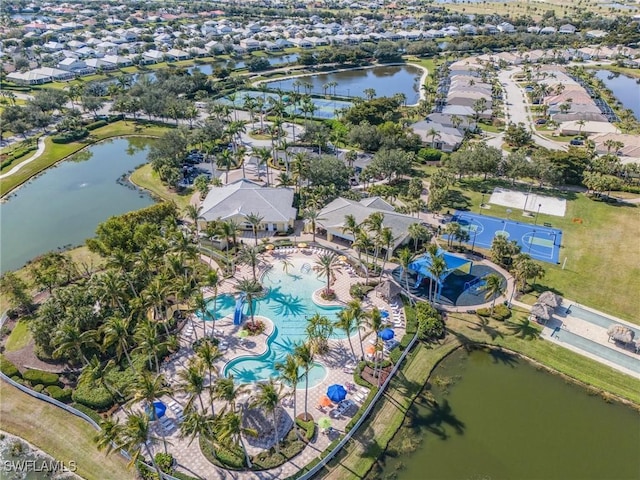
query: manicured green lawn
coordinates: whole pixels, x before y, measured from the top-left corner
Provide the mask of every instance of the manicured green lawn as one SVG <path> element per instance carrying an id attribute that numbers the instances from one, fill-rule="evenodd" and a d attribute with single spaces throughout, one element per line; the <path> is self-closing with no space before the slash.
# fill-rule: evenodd
<path id="1" fill-rule="evenodd" d="M 606 65 L 598 64 L 594 66 L 590 65 L 584 67 L 587 69 L 597 69 L 595 70 L 605 69 L 613 72 L 617 72 L 634 78 L 640 78 L 640 69 L 635 69 L 623 67 L 612 65 Z"/>
<path id="2" fill-rule="evenodd" d="M 54 406 L 31 397 L 9 385 L 2 383 L 0 387 L 1 398 L 0 407 L 0 416 L 2 420 L 2 429 L 25 440 L 39 448 L 59 461 L 63 461 L 68 466 L 70 461 L 76 462 L 78 469 L 76 473 L 87 480 L 119 479 L 123 480 L 136 478 L 136 472 L 127 468 L 126 461 L 115 452 L 109 456 L 98 451 L 92 440 L 98 432 L 86 422 Z"/>
<path id="3" fill-rule="evenodd" d="M 134 184 L 151 192 L 156 196 L 164 200 L 170 201 L 174 201 L 180 210 L 183 210 L 188 204 L 193 193 L 193 189 L 188 189 L 181 193 L 177 193 L 169 190 L 166 186 L 162 184 L 156 172 L 153 171 L 150 164 L 146 164 L 133 172 L 130 178 Z"/>
<path id="4" fill-rule="evenodd" d="M 49 137 L 45 141 L 45 151 L 40 157 L 26 165 L 13 175 L 0 180 L 0 196 L 3 196 L 33 176 L 68 156 L 73 154 L 85 147 L 98 141 L 113 137 L 131 135 L 151 136 L 156 137 L 161 135 L 171 127 L 165 125 L 149 124 L 143 122 L 119 121 L 92 131 L 90 136 L 83 141 L 66 144 L 54 144 Z"/>
<path id="5" fill-rule="evenodd" d="M 420 344 L 410 356 L 407 364 L 391 383 L 388 392 L 376 407 L 369 420 L 354 436 L 341 453 L 329 463 L 318 478 L 337 480 L 354 480 L 363 478 L 377 459 L 385 450 L 390 440 L 401 426 L 406 412 L 414 398 L 420 391 L 438 362 L 459 345 L 484 344 L 499 346 L 522 354 L 550 368 L 581 382 L 588 384 L 605 398 L 609 398 L 608 392 L 640 405 L 640 380 L 628 376 L 588 358 L 561 347 L 538 337 L 540 325 L 524 323 L 527 315 L 523 312 L 515 312 L 511 321 L 503 322 L 488 320 L 484 324 L 476 315 L 462 314 L 449 314 L 447 321 L 448 335 L 440 343 L 428 345 Z"/>
<path id="6" fill-rule="evenodd" d="M 640 290 L 640 250 L 637 245 L 640 234 L 640 209 L 634 204 L 609 204 L 593 200 L 582 193 L 538 191 L 534 187 L 533 191 L 545 195 L 559 195 L 567 199 L 567 209 L 564 217 L 539 214 L 538 223 L 548 223 L 563 231 L 563 245 L 560 252 L 560 265 L 543 263 L 546 274 L 539 284 L 553 289 L 567 298 L 635 323 L 640 325 L 640 304 L 636 293 Z M 493 186 L 500 186 L 528 192 L 528 186 L 521 184 L 512 187 L 506 182 L 491 181 L 483 182 L 479 179 L 464 179 L 452 190 L 457 201 L 452 207 L 469 209 L 478 214 L 484 188 L 487 192 L 483 200 L 488 203 Z M 507 217 L 507 207 L 492 205 L 489 210 L 482 209 L 482 214 L 503 218 Z M 511 207 L 510 219 L 527 223 L 535 223 L 533 218 L 523 217 L 521 209 Z M 566 269 L 561 268 L 566 258 Z"/>
<path id="7" fill-rule="evenodd" d="M 28 328 L 27 321 L 21 319 L 16 325 L 12 331 L 6 342 L 5 347 L 7 351 L 14 351 L 19 350 L 23 348 L 27 345 L 31 338 L 31 334 Z"/>

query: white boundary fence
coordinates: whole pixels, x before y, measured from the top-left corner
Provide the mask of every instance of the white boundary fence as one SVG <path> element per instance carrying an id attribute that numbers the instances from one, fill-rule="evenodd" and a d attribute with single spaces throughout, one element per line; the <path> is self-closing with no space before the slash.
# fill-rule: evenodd
<path id="1" fill-rule="evenodd" d="M 352 428 L 327 456 L 306 473 L 298 477 L 298 480 L 308 480 L 312 478 L 334 458 L 351 439 L 357 431 L 359 427 L 363 424 L 387 388 L 389 384 L 399 369 L 402 363 L 414 345 L 418 338 L 417 332 L 402 354 L 389 375 L 379 389 L 372 401 L 371 401 L 362 415 Z"/>
<path id="2" fill-rule="evenodd" d="M 69 413 L 78 417 L 85 421 L 98 431 L 102 430 L 99 425 L 90 417 L 84 413 L 46 395 L 34 391 L 27 387 L 16 382 L 0 371 L 0 378 L 17 389 L 30 396 L 46 402 L 64 410 Z M 0 329 L 4 326 L 4 322 L 8 319 L 6 310 L 0 318 Z M 119 453 L 129 461 L 131 457 L 125 450 L 120 450 Z M 163 474 L 164 480 L 180 480 L 167 474 Z M 149 465 L 144 462 L 142 462 L 149 468 L 153 470 L 153 466 Z"/>

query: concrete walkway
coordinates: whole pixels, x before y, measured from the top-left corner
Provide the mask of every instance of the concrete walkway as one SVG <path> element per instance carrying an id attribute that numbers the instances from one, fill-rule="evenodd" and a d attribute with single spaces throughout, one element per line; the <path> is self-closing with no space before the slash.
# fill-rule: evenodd
<path id="1" fill-rule="evenodd" d="M 31 156 L 14 167 L 4 174 L 0 175 L 0 179 L 8 177 L 16 173 L 26 165 L 32 162 L 38 158 L 44 153 L 45 149 L 45 144 L 44 140 L 47 136 L 42 136 L 37 139 L 38 145 L 36 152 Z"/>

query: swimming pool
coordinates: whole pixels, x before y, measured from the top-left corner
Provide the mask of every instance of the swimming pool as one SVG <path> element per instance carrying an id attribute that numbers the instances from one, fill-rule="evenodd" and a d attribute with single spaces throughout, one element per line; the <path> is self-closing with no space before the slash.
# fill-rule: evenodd
<path id="1" fill-rule="evenodd" d="M 312 293 L 326 285 L 325 280 L 318 277 L 311 268 L 314 262 L 303 258 L 289 259 L 285 262 L 274 258 L 272 263 L 273 267 L 262 276 L 262 283 L 268 293 L 255 301 L 255 315 L 267 317 L 274 322 L 274 330 L 267 342 L 267 351 L 261 355 L 240 357 L 233 360 L 225 366 L 224 373 L 233 375 L 239 382 L 249 383 L 277 376 L 275 364 L 284 360 L 289 353 L 293 352 L 296 346 L 306 340 L 305 330 L 308 318 L 317 313 L 326 317 L 333 323 L 342 307 L 326 307 L 316 305 L 312 299 Z M 220 295 L 216 304 L 215 317 L 220 318 L 234 313 L 235 301 L 232 295 Z M 317 363 L 309 372 L 309 386 L 318 385 L 326 376 L 326 369 Z M 341 330 L 335 330 L 331 338 L 346 338 L 346 334 Z M 213 310 L 213 301 L 209 300 L 209 307 Z M 297 388 L 305 386 L 303 380 Z"/>

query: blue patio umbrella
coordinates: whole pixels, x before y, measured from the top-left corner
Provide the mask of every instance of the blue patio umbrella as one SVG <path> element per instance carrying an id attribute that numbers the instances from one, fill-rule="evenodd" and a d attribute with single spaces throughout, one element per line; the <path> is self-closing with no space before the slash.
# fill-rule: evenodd
<path id="1" fill-rule="evenodd" d="M 343 386 L 338 384 L 336 384 L 329 386 L 327 392 L 327 396 L 333 403 L 338 403 L 345 399 L 347 394 L 347 390 Z"/>
<path id="2" fill-rule="evenodd" d="M 380 315 L 381 313 L 381 318 L 388 318 L 389 316 L 389 312 L 386 310 L 381 310 Z"/>
<path id="3" fill-rule="evenodd" d="M 378 336 L 385 341 L 390 340 L 395 336 L 393 329 L 387 328 L 385 328 L 378 333 Z"/>
<path id="4" fill-rule="evenodd" d="M 147 409 L 147 411 L 149 415 L 151 420 L 156 420 L 162 418 L 166 413 L 166 406 L 163 402 L 159 401 L 155 401 L 157 402 L 153 402 L 153 413 Z"/>

